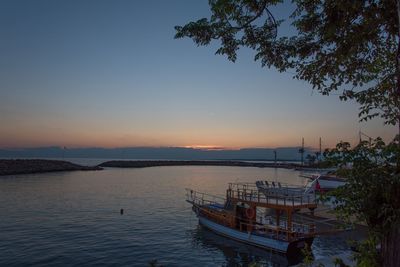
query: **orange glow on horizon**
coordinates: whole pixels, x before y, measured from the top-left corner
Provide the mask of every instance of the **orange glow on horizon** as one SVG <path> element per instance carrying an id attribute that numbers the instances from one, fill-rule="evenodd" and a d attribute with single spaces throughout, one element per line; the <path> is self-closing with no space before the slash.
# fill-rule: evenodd
<path id="1" fill-rule="evenodd" d="M 189 148 L 205 150 L 223 150 L 227 149 L 229 150 L 233 150 L 233 148 L 229 148 L 220 146 L 212 145 L 187 145 L 189 146 L 184 146 L 184 148 Z"/>
<path id="2" fill-rule="evenodd" d="M 46 125 L 39 127 L 33 127 L 30 124 L 26 125 L 18 125 L 14 127 L 6 128 L 0 132 L 0 148 L 17 148 L 49 147 L 51 146 L 73 148 L 84 148 L 93 147 L 112 148 L 135 147 L 181 147 L 206 150 L 238 150 L 244 148 L 268 148 L 297 147 L 301 146 L 301 137 L 305 138 L 305 146 L 311 148 L 319 148 L 319 137 L 322 136 L 322 149 L 334 147 L 340 140 L 348 141 L 352 144 L 358 143 L 358 134 L 354 130 L 354 134 L 338 134 L 333 131 L 324 134 L 321 130 L 313 128 L 309 131 L 279 131 L 274 129 L 259 131 L 252 129 L 239 129 L 235 131 L 228 129 L 211 130 L 206 128 L 196 128 L 183 131 L 177 130 L 160 129 L 157 131 L 153 131 L 145 129 L 140 131 L 129 129 L 121 129 L 117 127 L 110 129 L 101 125 L 92 125 L 84 127 L 84 125 L 65 125 L 61 128 Z M 383 131 L 377 134 L 382 136 L 385 141 L 391 140 L 393 131 Z"/>

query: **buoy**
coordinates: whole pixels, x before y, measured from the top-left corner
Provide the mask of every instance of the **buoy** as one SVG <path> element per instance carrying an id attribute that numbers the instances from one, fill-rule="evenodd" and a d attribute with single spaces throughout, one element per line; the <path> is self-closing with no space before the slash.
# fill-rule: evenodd
<path id="1" fill-rule="evenodd" d="M 247 217 L 247 218 L 251 219 L 255 218 L 255 212 L 253 208 L 247 208 L 245 212 Z"/>
<path id="2" fill-rule="evenodd" d="M 120 209 L 120 214 L 123 215 L 124 211 L 124 209 Z"/>

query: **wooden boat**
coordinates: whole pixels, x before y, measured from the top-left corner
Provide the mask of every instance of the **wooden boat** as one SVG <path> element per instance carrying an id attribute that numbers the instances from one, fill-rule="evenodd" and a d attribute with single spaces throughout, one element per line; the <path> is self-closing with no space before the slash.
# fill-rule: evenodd
<path id="1" fill-rule="evenodd" d="M 296 222 L 294 219 L 296 212 L 306 209 L 312 212 L 317 206 L 314 194 L 309 192 L 305 193 L 299 189 L 288 194 L 289 188 L 281 185 L 281 189 L 272 191 L 264 190 L 254 184 L 244 183 L 230 183 L 226 193 L 226 198 L 222 198 L 199 192 L 187 188 L 187 202 L 192 203 L 192 208 L 199 219 L 200 224 L 221 235 L 246 243 L 263 248 L 271 249 L 283 253 L 290 253 L 305 248 L 307 244 L 310 248 L 316 233 L 315 224 Z M 260 186 L 260 181 L 256 183 Z M 296 189 L 291 186 L 291 190 Z"/>

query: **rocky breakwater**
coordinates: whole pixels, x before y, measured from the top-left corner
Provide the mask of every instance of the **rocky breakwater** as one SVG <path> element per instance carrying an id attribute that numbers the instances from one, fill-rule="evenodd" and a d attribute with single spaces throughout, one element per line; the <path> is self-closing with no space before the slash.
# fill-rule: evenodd
<path id="1" fill-rule="evenodd" d="M 5 159 L 0 159 L 0 175 L 4 175 L 27 174 L 34 173 L 55 172 L 59 171 L 96 170 L 101 170 L 102 168 L 98 166 L 92 166 L 94 167 L 87 166 L 83 166 L 69 162 L 65 161 L 55 160 L 27 159 L 11 159 L 13 160 Z"/>
<path id="2" fill-rule="evenodd" d="M 158 166 L 227 166 L 250 167 L 257 167 L 261 168 L 272 167 L 288 168 L 292 168 L 297 165 L 291 164 L 284 164 L 280 163 L 276 164 L 272 163 L 258 162 L 232 161 L 211 161 L 201 160 L 197 161 L 189 160 L 188 161 L 182 160 L 144 160 L 128 161 L 119 160 L 117 161 L 108 161 L 101 164 L 98 166 L 105 167 L 133 168 L 157 167 Z"/>

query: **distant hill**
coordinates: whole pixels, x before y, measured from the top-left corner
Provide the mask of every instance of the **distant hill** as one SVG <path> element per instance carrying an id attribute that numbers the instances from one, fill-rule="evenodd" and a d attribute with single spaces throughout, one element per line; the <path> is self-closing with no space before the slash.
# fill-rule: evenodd
<path id="1" fill-rule="evenodd" d="M 223 150 L 208 150 L 191 148 L 175 147 L 139 147 L 117 148 L 78 148 L 64 149 L 60 147 L 41 147 L 39 148 L 9 149 L 0 149 L 0 157 L 3 158 L 94 158 L 117 159 L 146 159 L 153 160 L 157 159 L 164 160 L 255 160 L 274 160 L 274 155 L 273 151 L 276 150 L 278 160 L 293 161 L 300 161 L 299 147 L 284 147 L 272 149 L 270 148 L 245 148 L 237 150 L 221 149 Z M 306 148 L 305 155 L 313 152 L 311 148 Z"/>

